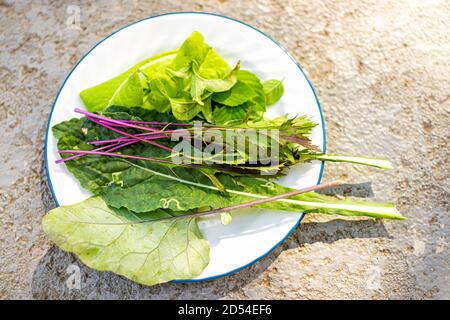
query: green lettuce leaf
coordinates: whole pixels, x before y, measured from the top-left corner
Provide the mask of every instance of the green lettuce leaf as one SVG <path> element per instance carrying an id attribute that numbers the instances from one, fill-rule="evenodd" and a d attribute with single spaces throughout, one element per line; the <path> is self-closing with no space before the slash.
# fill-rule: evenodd
<path id="1" fill-rule="evenodd" d="M 239 72 L 238 75 L 238 79 L 235 85 L 229 90 L 224 92 L 216 93 L 212 94 L 212 100 L 223 105 L 231 107 L 239 106 L 252 99 L 256 94 L 252 88 L 243 82 L 239 80 Z"/>
<path id="2" fill-rule="evenodd" d="M 194 31 L 183 43 L 180 47 L 171 65 L 172 68 L 177 71 L 185 71 L 190 69 L 194 60 L 197 65 L 201 65 L 208 53 L 212 48 L 206 44 L 202 35 L 198 32 Z"/>
<path id="3" fill-rule="evenodd" d="M 216 104 L 213 110 L 213 123 L 228 126 L 239 125 L 246 121 L 248 117 L 248 104 L 247 102 L 241 105 L 232 107 L 221 105 Z"/>
<path id="4" fill-rule="evenodd" d="M 137 215 L 125 210 L 115 210 L 108 207 L 100 197 L 92 197 L 82 202 L 68 206 L 63 206 L 52 210 L 43 217 L 43 230 L 62 250 L 74 253 L 89 267 L 102 271 L 111 271 L 145 285 L 153 285 L 177 279 L 188 279 L 199 275 L 209 263 L 209 245 L 200 232 L 195 219 L 173 219 L 148 223 L 134 224 L 129 223 L 171 216 L 169 212 L 159 211 Z"/>
<path id="5" fill-rule="evenodd" d="M 194 67 L 193 72 L 191 88 L 191 94 L 192 98 L 200 104 L 202 104 L 202 95 L 207 91 L 212 93 L 217 92 L 223 92 L 228 90 L 232 88 L 235 84 L 237 80 L 237 74 L 239 70 L 240 66 L 239 61 L 234 69 L 230 71 L 227 75 L 222 78 L 211 79 L 203 77 L 201 73 Z"/>
<path id="6" fill-rule="evenodd" d="M 197 32 L 193 32 L 189 38 L 182 44 L 178 51 L 177 55 L 170 67 L 166 70 L 172 76 L 185 79 L 189 79 L 190 83 L 190 87 L 189 91 L 193 101 L 197 102 L 199 105 L 203 105 L 204 96 L 206 92 L 213 93 L 226 91 L 233 87 L 237 80 L 237 75 L 240 66 L 238 62 L 232 70 L 228 64 L 215 50 L 205 43 L 202 35 Z"/>
<path id="7" fill-rule="evenodd" d="M 184 121 L 188 121 L 195 117 L 199 112 L 203 110 L 202 105 L 194 101 L 189 97 L 182 97 L 180 98 L 171 98 L 169 99 L 171 106 L 172 113 L 176 119 Z"/>
<path id="8" fill-rule="evenodd" d="M 258 77 L 254 74 L 245 70 L 240 70 L 237 75 L 237 82 L 230 90 L 223 92 L 213 94 L 211 98 L 214 103 L 213 112 L 213 122 L 216 124 L 221 124 L 229 126 L 242 124 L 251 121 L 262 121 L 266 108 L 266 100 L 263 87 Z"/>
<path id="9" fill-rule="evenodd" d="M 282 81 L 276 80 L 268 80 L 263 83 L 263 87 L 266 98 L 266 102 L 268 106 L 275 104 L 282 96 L 284 92 L 284 88 L 282 84 Z"/>
<path id="10" fill-rule="evenodd" d="M 141 83 L 140 73 L 151 74 L 156 70 L 158 70 L 169 64 L 176 56 L 176 51 L 170 51 L 153 56 L 137 64 L 123 73 L 103 83 L 84 90 L 79 94 L 88 111 L 95 112 L 101 111 L 110 106 L 117 105 L 128 107 L 142 106 L 143 102 L 143 87 Z"/>

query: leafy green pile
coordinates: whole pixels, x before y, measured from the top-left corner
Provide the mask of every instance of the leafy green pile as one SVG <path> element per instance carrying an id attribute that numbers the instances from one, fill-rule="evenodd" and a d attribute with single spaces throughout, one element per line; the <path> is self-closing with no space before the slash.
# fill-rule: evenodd
<path id="1" fill-rule="evenodd" d="M 178 50 L 162 53 L 141 62 L 125 72 L 110 80 L 81 92 L 80 96 L 88 111 L 97 112 L 102 111 L 110 106 L 140 107 L 161 112 L 171 112 L 176 119 L 186 121 L 197 117 L 210 123 L 221 124 L 232 124 L 243 123 L 249 120 L 262 120 L 267 106 L 276 103 L 283 93 L 283 88 L 281 82 L 277 80 L 272 80 L 262 83 L 257 76 L 249 71 L 241 70 L 239 62 L 232 68 L 216 51 L 205 43 L 201 34 L 194 31 Z"/>
<path id="2" fill-rule="evenodd" d="M 220 213 L 224 225 L 231 222 L 229 211 L 251 206 L 277 210 L 397 219 L 404 219 L 392 204 L 365 202 L 331 197 L 312 192 L 330 185 L 321 185 L 299 190 L 284 187 L 274 182 L 274 177 L 284 174 L 291 165 L 314 160 L 340 161 L 358 163 L 383 168 L 391 167 L 387 160 L 324 154 L 307 138 L 315 124 L 305 117 L 265 119 L 264 114 L 268 105 L 275 104 L 281 97 L 284 91 L 281 81 L 273 80 L 263 82 L 253 73 L 240 69 L 239 61 L 233 68 L 213 49 L 206 44 L 199 32 L 194 32 L 179 49 L 157 55 L 145 60 L 118 76 L 99 85 L 82 91 L 80 95 L 88 111 L 75 110 L 85 116 L 59 123 L 52 128 L 62 157 L 57 163 L 64 163 L 83 187 L 95 195 L 80 203 L 51 210 L 43 219 L 43 228 L 52 240 L 64 250 L 75 253 L 84 263 L 95 269 L 112 271 L 142 284 L 151 285 L 177 279 L 186 279 L 198 276 L 209 263 L 209 245 L 204 239 L 197 225 L 197 218 L 204 215 Z M 279 135 L 276 139 L 250 140 L 248 144 L 270 149 L 275 144 L 280 145 L 277 165 L 263 164 L 261 158 L 252 159 L 251 153 L 233 154 L 231 161 L 226 153 L 217 155 L 209 162 L 175 163 L 173 159 L 175 143 L 170 139 L 176 128 L 183 128 L 195 138 L 193 121 L 202 121 L 205 128 L 213 128 L 224 134 L 230 131 L 238 135 L 245 129 L 276 129 Z M 201 136 L 200 145 L 212 144 Z M 262 174 L 270 171 L 276 175 Z"/>

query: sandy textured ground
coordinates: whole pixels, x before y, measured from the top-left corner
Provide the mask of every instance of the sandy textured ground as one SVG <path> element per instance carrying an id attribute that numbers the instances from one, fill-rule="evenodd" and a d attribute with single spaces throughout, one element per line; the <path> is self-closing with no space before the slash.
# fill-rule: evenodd
<path id="1" fill-rule="evenodd" d="M 202 298 L 275 298 L 280 299 L 369 298 L 380 299 L 403 298 L 450 298 L 449 243 L 449 209 L 450 45 L 450 2 L 445 0 L 373 1 L 145 1 L 45 1 L 41 4 L 2 0 L 0 4 L 0 130 L 2 137 L 0 141 L 0 298 Z M 409 219 L 405 222 L 373 221 L 366 220 L 348 221 L 311 215 L 284 243 L 265 259 L 234 275 L 212 281 L 194 284 L 166 284 L 149 288 L 139 286 L 112 274 L 96 272 L 81 266 L 73 257 L 54 248 L 42 233 L 40 223 L 42 215 L 54 205 L 48 191 L 43 166 L 44 132 L 53 99 L 66 75 L 89 48 L 116 29 L 144 17 L 164 12 L 189 10 L 219 12 L 245 21 L 268 33 L 283 44 L 301 64 L 313 83 L 324 110 L 329 152 L 386 156 L 395 163 L 395 170 L 386 172 L 347 165 L 327 165 L 325 179 L 344 178 L 357 183 L 371 182 L 376 200 L 392 200 Z M 81 290 L 67 286 L 67 267 L 73 263 L 81 267 Z M 79 7 L 81 16 L 79 29 L 67 25 L 72 4 Z"/>

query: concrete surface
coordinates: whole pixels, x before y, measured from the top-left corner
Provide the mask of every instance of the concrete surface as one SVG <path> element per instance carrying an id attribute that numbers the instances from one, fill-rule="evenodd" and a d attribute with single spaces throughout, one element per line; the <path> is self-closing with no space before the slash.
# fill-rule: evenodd
<path id="1" fill-rule="evenodd" d="M 449 273 L 449 160 L 450 90 L 450 2 L 445 0 L 389 1 L 182 1 L 52 1 L 4 1 L 0 2 L 0 133 L 0 224 L 0 298 L 29 298 L 46 299 L 65 298 L 101 299 L 114 298 L 140 299 L 167 298 L 229 299 L 266 298 L 289 299 L 368 298 L 375 299 L 450 298 Z M 310 77 L 324 109 L 329 152 L 389 157 L 394 163 L 396 169 L 388 172 L 348 165 L 328 164 L 324 179 L 344 178 L 356 183 L 372 183 L 375 199 L 392 200 L 409 219 L 405 222 L 349 220 L 312 215 L 278 248 L 266 258 L 241 272 L 214 281 L 192 284 L 166 284 L 148 288 L 108 273 L 99 273 L 84 267 L 72 256 L 54 248 L 42 233 L 40 221 L 45 212 L 54 206 L 47 187 L 43 164 L 43 151 L 46 122 L 54 97 L 67 74 L 89 48 L 116 29 L 144 17 L 165 12 L 190 10 L 219 12 L 245 21 L 268 33 L 283 44 L 301 64 Z M 71 19 L 79 8 L 81 20 Z"/>

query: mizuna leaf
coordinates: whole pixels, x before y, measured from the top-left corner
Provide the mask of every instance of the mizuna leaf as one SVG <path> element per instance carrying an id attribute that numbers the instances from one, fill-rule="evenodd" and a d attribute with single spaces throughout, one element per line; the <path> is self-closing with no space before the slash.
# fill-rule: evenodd
<path id="1" fill-rule="evenodd" d="M 100 197 L 93 197 L 74 205 L 60 207 L 52 210 L 43 217 L 43 230 L 62 250 L 74 253 L 89 267 L 102 271 L 111 271 L 145 285 L 153 285 L 177 279 L 188 279 L 199 275 L 209 263 L 209 245 L 200 232 L 195 219 L 176 219 L 140 224 L 128 224 L 126 223 L 162 218 L 170 214 L 162 211 L 137 215 L 125 210 L 111 210 Z"/>

